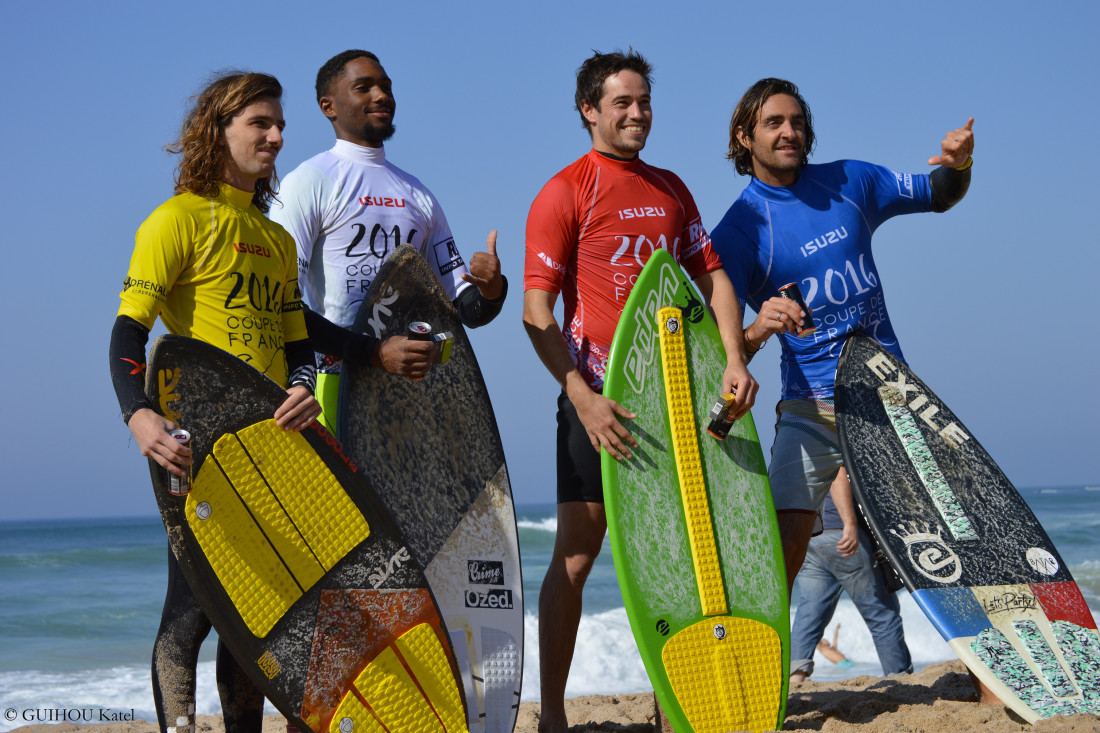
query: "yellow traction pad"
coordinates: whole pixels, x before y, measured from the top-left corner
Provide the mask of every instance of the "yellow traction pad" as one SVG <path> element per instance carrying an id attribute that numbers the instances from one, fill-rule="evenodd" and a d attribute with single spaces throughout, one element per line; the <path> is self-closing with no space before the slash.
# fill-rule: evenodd
<path id="1" fill-rule="evenodd" d="M 683 629 L 668 640 L 662 650 L 662 660 L 674 693 L 695 733 L 721 733 L 746 730 L 774 730 L 777 723 L 783 677 L 783 657 L 779 634 L 770 626 L 751 619 L 719 616 L 705 619 Z"/>
<path id="2" fill-rule="evenodd" d="M 434 628 L 428 624 L 420 624 L 404 634 L 375 657 L 355 680 L 354 688 L 345 695 L 329 725 L 329 733 L 352 733 L 396 731 L 411 733 L 461 733 L 467 731 L 465 711 L 448 656 Z"/>
<path id="3" fill-rule="evenodd" d="M 728 609 L 709 507 L 698 442 L 699 432 L 696 428 L 686 355 L 685 337 L 680 308 L 666 307 L 658 310 L 656 318 L 661 350 L 665 389 L 674 453 L 689 539 L 696 575 L 703 615 L 710 616 L 726 613 Z"/>
<path id="4" fill-rule="evenodd" d="M 235 434 L 221 435 L 193 482 L 193 489 L 186 499 L 186 519 L 210 565 L 250 632 L 263 638 L 293 604 L 347 554 L 369 536 L 369 524 L 327 466 L 301 434 L 284 432 L 272 419 L 251 425 Z"/>

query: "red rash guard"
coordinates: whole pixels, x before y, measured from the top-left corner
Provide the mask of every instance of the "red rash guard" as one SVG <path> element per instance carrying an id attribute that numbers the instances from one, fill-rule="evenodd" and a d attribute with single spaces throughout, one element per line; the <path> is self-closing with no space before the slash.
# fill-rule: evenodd
<path id="1" fill-rule="evenodd" d="M 563 294 L 564 322 L 562 332 L 574 362 L 590 387 L 598 391 L 602 389 L 608 353 L 617 322 L 639 272 L 657 247 L 669 251 L 693 279 L 721 267 L 689 190 L 674 173 L 647 165 L 638 158 L 626 162 L 591 151 L 553 177 L 535 198 L 527 219 L 524 288 Z"/>

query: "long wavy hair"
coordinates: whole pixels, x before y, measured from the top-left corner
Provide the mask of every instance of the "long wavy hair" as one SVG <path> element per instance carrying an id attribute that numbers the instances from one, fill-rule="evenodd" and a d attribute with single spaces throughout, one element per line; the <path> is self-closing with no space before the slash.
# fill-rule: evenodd
<path id="1" fill-rule="evenodd" d="M 759 112 L 769 97 L 778 94 L 786 94 L 795 98 L 801 107 L 805 118 L 805 128 L 804 143 L 801 160 L 801 167 L 805 168 L 815 145 L 812 116 L 808 105 L 800 93 L 796 85 L 786 80 L 774 78 L 766 78 L 758 81 L 746 91 L 733 112 L 729 126 L 730 136 L 729 149 L 726 157 L 734 162 L 736 171 L 742 175 L 753 175 L 753 164 L 750 150 L 742 145 L 737 138 L 737 128 L 742 129 L 750 140 L 754 138 L 754 129 L 758 121 Z"/>
<path id="2" fill-rule="evenodd" d="M 283 88 L 275 77 L 263 73 L 231 71 L 219 73 L 200 93 L 192 97 L 192 105 L 185 117 L 178 139 L 166 147 L 167 152 L 181 156 L 176 169 L 174 190 L 176 194 L 188 192 L 205 197 L 215 197 L 226 166 L 228 152 L 225 131 L 235 116 L 251 104 L 263 98 L 281 99 Z M 271 177 L 257 180 L 252 201 L 261 212 L 268 213 L 279 178 L 273 170 Z"/>

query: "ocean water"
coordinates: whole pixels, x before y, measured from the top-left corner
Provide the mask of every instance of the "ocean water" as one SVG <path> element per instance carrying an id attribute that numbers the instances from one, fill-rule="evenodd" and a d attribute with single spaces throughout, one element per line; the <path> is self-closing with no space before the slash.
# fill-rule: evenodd
<path id="1" fill-rule="evenodd" d="M 0 522 L 0 732 L 33 722 L 53 722 L 119 715 L 155 720 L 148 663 L 163 601 L 167 544 L 158 517 L 99 520 Z M 627 693 L 651 689 L 634 643 L 618 589 L 609 547 L 607 543 L 588 581 L 577 649 L 566 695 Z M 1079 486 L 1023 490 L 1025 496 L 1071 570 L 1095 616 L 1100 609 L 1100 492 Z M 556 528 L 554 505 L 519 505 L 517 512 L 523 565 L 526 624 L 523 701 L 538 700 L 539 688 L 536 609 L 539 588 L 550 557 Z M 839 622 L 839 646 L 854 665 L 843 669 L 819 657 L 813 679 L 826 680 L 881 673 L 869 632 L 852 604 L 844 596 L 827 631 L 830 638 Z M 955 656 L 904 591 L 900 602 L 907 638 L 917 669 Z M 197 712 L 216 715 L 220 710 L 215 686 L 213 634 L 204 646 L 200 664 Z"/>

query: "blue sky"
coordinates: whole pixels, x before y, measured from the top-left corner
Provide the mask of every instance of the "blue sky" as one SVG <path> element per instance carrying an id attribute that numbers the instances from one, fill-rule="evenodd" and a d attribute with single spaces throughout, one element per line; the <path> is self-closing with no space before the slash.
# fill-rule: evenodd
<path id="1" fill-rule="evenodd" d="M 273 73 L 284 83 L 287 126 L 281 173 L 332 144 L 332 129 L 313 103 L 312 81 L 321 62 L 347 47 L 377 52 L 395 84 L 398 134 L 387 144 L 389 158 L 427 183 L 441 201 L 464 254 L 481 247 L 490 228 L 500 230 L 499 252 L 513 291 L 501 317 L 471 335 L 496 405 L 517 502 L 553 501 L 554 383 L 535 356 L 520 325 L 524 225 L 530 202 L 547 179 L 590 148 L 572 103 L 575 67 L 592 51 L 634 46 L 654 62 L 654 126 L 643 158 L 678 173 L 692 190 L 707 227 L 713 227 L 747 182 L 724 160 L 729 114 L 743 90 L 763 75 L 795 80 L 813 108 L 818 142 L 814 162 L 856 157 L 908 172 L 924 172 L 944 133 L 976 117 L 973 185 L 965 201 L 948 214 L 893 219 L 876 233 L 876 257 L 893 319 L 911 366 L 942 396 L 1019 487 L 1100 483 L 1094 440 L 1097 410 L 1094 281 L 1100 260 L 1093 211 L 1098 197 L 1096 132 L 1099 6 L 1092 3 L 693 3 L 673 11 L 668 3 L 279 3 L 64 3 L 0 4 L 0 83 L 6 111 L 0 119 L 5 163 L 0 192 L 4 212 L 9 311 L 0 324 L 7 362 L 0 448 L 0 519 L 155 514 L 146 466 L 120 419 L 107 368 L 107 344 L 137 225 L 171 193 L 172 158 L 162 150 L 177 130 L 188 99 L 217 68 L 240 67 Z M 778 350 L 773 343 L 751 365 L 762 387 L 754 415 L 767 449 L 778 391 Z"/>

